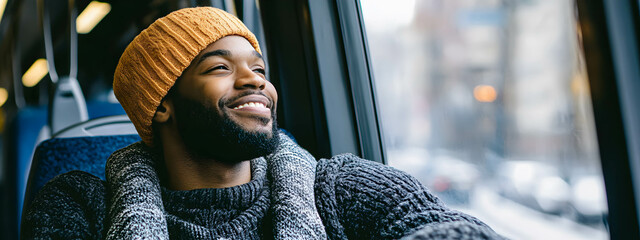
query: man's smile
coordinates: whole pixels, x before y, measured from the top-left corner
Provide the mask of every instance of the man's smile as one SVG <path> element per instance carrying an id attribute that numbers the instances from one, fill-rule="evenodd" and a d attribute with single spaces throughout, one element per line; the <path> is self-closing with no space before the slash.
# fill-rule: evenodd
<path id="1" fill-rule="evenodd" d="M 271 109 L 273 105 L 271 100 L 265 96 L 257 94 L 253 94 L 251 95 L 244 96 L 237 99 L 227 106 L 232 112 L 237 113 L 241 113 L 241 115 L 247 114 L 254 115 L 259 115 L 266 118 L 271 119 Z"/>
<path id="2" fill-rule="evenodd" d="M 251 102 L 232 108 L 235 110 L 241 109 L 245 107 L 256 107 L 268 109 L 263 103 L 257 102 Z"/>

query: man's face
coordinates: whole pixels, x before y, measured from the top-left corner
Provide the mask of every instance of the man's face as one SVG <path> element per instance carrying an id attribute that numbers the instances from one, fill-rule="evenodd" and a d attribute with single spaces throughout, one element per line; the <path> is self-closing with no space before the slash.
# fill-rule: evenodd
<path id="1" fill-rule="evenodd" d="M 237 36 L 227 36 L 210 45 L 200 53 L 183 73 L 176 86 L 177 90 L 172 97 L 177 128 L 183 141 L 191 154 L 195 154 L 200 158 L 213 158 L 223 161 L 237 162 L 265 155 L 271 153 L 276 147 L 278 138 L 275 117 L 275 108 L 277 101 L 277 94 L 274 87 L 265 77 L 265 64 L 262 58 L 245 38 Z"/>

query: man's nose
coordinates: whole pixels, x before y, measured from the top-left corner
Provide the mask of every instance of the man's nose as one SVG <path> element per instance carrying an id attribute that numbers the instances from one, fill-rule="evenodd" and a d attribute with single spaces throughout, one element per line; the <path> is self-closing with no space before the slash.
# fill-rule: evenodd
<path id="1" fill-rule="evenodd" d="M 239 89 L 248 88 L 253 88 L 262 90 L 265 88 L 266 84 L 266 80 L 261 77 L 260 75 L 249 68 L 243 68 L 238 70 L 238 76 L 235 82 L 235 87 Z"/>

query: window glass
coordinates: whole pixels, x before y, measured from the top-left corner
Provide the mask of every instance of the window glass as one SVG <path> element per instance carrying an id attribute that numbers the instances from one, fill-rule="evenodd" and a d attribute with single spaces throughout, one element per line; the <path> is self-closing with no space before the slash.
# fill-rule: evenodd
<path id="1" fill-rule="evenodd" d="M 506 237 L 517 239 L 608 239 L 605 217 L 607 213 L 606 197 L 597 146 L 594 122 L 574 2 L 570 0 L 537 0 L 515 1 L 493 0 L 366 0 L 360 2 L 366 31 L 380 120 L 388 164 L 413 175 L 449 206 L 477 217 Z"/>

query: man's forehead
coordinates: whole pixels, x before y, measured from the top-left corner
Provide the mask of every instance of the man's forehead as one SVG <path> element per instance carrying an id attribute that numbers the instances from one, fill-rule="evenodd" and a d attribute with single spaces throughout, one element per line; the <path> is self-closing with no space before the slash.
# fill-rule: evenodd
<path id="1" fill-rule="evenodd" d="M 197 55 L 196 59 L 201 57 L 210 52 L 218 50 L 222 50 L 226 51 L 231 55 L 243 55 L 241 54 L 253 55 L 261 57 L 262 56 L 258 53 L 247 39 L 240 36 L 232 35 L 230 36 L 226 36 L 210 44 Z"/>

